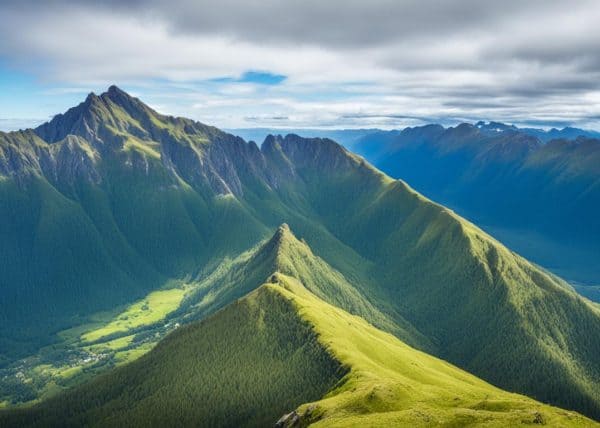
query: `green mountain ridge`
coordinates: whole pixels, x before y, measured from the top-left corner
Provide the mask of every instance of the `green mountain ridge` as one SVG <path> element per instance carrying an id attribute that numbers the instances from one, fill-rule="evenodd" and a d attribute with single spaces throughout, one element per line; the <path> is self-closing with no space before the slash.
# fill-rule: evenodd
<path id="1" fill-rule="evenodd" d="M 466 123 L 453 127 L 445 128 L 439 125 L 429 125 L 405 129 L 401 131 L 382 131 L 364 136 L 354 147 L 356 151 L 390 176 L 408 181 L 418 191 L 452 208 L 491 232 L 511 248 L 574 283 L 593 286 L 600 283 L 600 270 L 597 261 L 600 256 L 600 228 L 596 214 L 600 208 L 600 196 L 598 182 L 600 175 L 600 141 L 597 134 L 571 129 L 556 133 L 551 130 L 544 139 L 541 134 L 497 123 L 471 125 Z M 594 299 L 598 294 L 580 287 L 584 295 Z"/>
<path id="2" fill-rule="evenodd" d="M 556 426 L 563 426 L 595 423 L 580 419 L 571 413 L 541 407 L 530 399 L 514 394 L 508 394 L 493 387 L 445 362 L 413 349 L 389 334 L 377 330 L 363 320 L 317 299 L 303 288 L 301 283 L 290 277 L 278 277 L 278 284 L 284 287 L 278 291 L 296 304 L 302 316 L 314 325 L 321 343 L 326 343 L 330 353 L 351 370 L 342 381 L 319 402 L 303 404 L 295 412 L 301 422 L 317 426 L 455 426 L 511 426 L 545 423 Z M 289 415 L 285 420 L 290 421 Z"/>
<path id="3" fill-rule="evenodd" d="M 392 336 L 376 329 L 365 321 L 319 299 L 297 279 L 274 270 L 269 276 L 269 281 L 202 321 L 193 323 L 172 333 L 153 350 L 138 360 L 30 408 L 0 412 L 0 426 L 161 426 L 269 426 L 279 419 L 278 426 L 384 426 L 403 424 L 426 426 L 445 424 L 483 426 L 525 425 L 542 423 L 557 426 L 595 426 L 593 422 L 575 413 L 547 406 L 525 397 L 504 392 L 457 368 L 408 346 Z M 309 267 L 313 262 L 304 263 L 303 250 L 285 225 L 254 255 L 258 259 L 276 259 L 299 260 L 295 267 Z M 312 276 L 324 281 L 337 275 L 325 268 Z"/>
<path id="4" fill-rule="evenodd" d="M 415 347 L 446 360 L 500 387 L 600 418 L 600 311 L 559 279 L 530 264 L 451 211 L 424 198 L 401 181 L 393 180 L 331 140 L 305 139 L 293 135 L 268 137 L 261 147 L 194 121 L 161 115 L 114 87 L 101 96 L 90 95 L 84 103 L 35 130 L 0 135 L 0 226 L 0 306 L 7 309 L 1 314 L 0 345 L 4 366 L 12 369 L 18 359 L 35 353 L 42 346 L 61 342 L 56 333 L 88 323 L 92 314 L 135 302 L 175 280 L 197 282 L 171 316 L 191 321 L 205 317 L 262 284 L 275 269 L 296 277 L 319 298 L 357 315 Z M 266 259 L 255 278 L 245 274 L 245 259 L 257 263 L 253 250 L 284 222 L 307 243 L 291 241 L 296 259 Z M 297 262 L 309 258 L 310 268 Z"/>
<path id="5" fill-rule="evenodd" d="M 165 339 L 152 351 L 133 363 L 116 369 L 81 386 L 50 399 L 30 409 L 0 412 L 0 426 L 53 426 L 60 427 L 93 426 L 269 426 L 284 411 L 305 401 L 320 398 L 343 374 L 343 369 L 317 344 L 315 335 L 307 325 L 294 315 L 289 303 L 266 292 L 254 292 L 203 322 L 185 327 Z"/>
<path id="6" fill-rule="evenodd" d="M 270 239 L 217 268 L 199 282 L 182 306 L 184 317 L 199 319 L 218 310 L 268 281 L 273 273 L 277 272 L 298 279 L 311 293 L 327 302 L 365 319 L 377 326 L 404 338 L 407 342 L 426 349 L 432 349 L 433 345 L 409 323 L 395 312 L 386 313 L 373 305 L 378 296 L 368 295 L 369 289 L 362 289 L 360 284 L 348 282 L 344 275 L 313 253 L 309 246 L 295 237 L 286 223 L 279 227 Z"/>

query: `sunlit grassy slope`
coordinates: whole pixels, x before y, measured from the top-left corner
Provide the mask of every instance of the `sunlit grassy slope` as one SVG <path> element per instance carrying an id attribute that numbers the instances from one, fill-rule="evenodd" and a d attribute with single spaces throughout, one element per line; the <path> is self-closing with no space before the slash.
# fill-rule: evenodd
<path id="1" fill-rule="evenodd" d="M 101 338 L 117 333 L 121 333 L 135 328 L 154 323 L 162 319 L 178 307 L 184 296 L 185 292 L 184 288 L 175 288 L 171 289 L 156 291 L 151 293 L 145 298 L 140 301 L 133 304 L 108 323 L 100 328 L 87 332 L 80 337 L 85 341 L 93 342 Z"/>
<path id="2" fill-rule="evenodd" d="M 118 307 L 111 311 L 95 313 L 88 317 L 87 322 L 58 333 L 61 341 L 43 348 L 35 355 L 19 361 L 11 367 L 0 372 L 0 401 L 7 400 L 6 404 L 35 403 L 54 395 L 67 388 L 80 384 L 101 373 L 136 359 L 147 352 L 168 333 L 180 326 L 174 313 L 190 290 L 191 285 L 180 282 L 168 283 L 169 288 L 153 291 L 142 299 L 130 305 Z"/>
<path id="3" fill-rule="evenodd" d="M 312 154 L 306 140 L 290 140 L 281 142 L 285 152 L 299 165 L 314 206 L 329 229 L 364 257 L 375 262 L 377 266 L 367 271 L 384 297 L 377 302 L 379 306 L 388 302 L 406 319 L 437 346 L 433 353 L 505 389 L 522 392 L 541 400 L 584 412 L 597 418 L 600 411 L 600 313 L 592 303 L 580 297 L 562 281 L 538 268 L 506 248 L 472 224 L 415 192 L 403 182 L 391 180 L 359 161 L 353 161 L 352 175 L 341 168 L 326 181 L 319 180 L 319 153 Z M 315 146 L 312 152 L 327 149 Z"/>
<path id="4" fill-rule="evenodd" d="M 433 347 L 424 336 L 420 334 L 399 315 L 380 310 L 372 302 L 374 296 L 368 294 L 366 290 L 361 290 L 356 282 L 352 283 L 339 271 L 334 268 L 314 253 L 307 243 L 296 238 L 286 223 L 279 227 L 270 239 L 235 258 L 224 262 L 198 284 L 194 288 L 185 304 L 191 306 L 187 311 L 191 316 L 205 316 L 224 306 L 260 286 L 272 272 L 278 271 L 299 279 L 312 293 L 326 301 L 350 312 L 361 316 L 377 326 L 400 336 L 405 340 L 424 348 Z"/>
<path id="5" fill-rule="evenodd" d="M 323 396 L 344 374 L 346 370 L 324 350 L 309 324 L 298 316 L 291 302 L 265 287 L 232 304 L 209 319 L 177 330 L 149 353 L 131 364 L 119 368 L 89 383 L 48 400 L 30 410 L 17 410 L 0 413 L 0 426 L 68 427 L 73 426 L 131 427 L 200 426 L 271 426 L 286 410 Z"/>
<path id="6" fill-rule="evenodd" d="M 554 426 L 596 426 L 593 422 L 577 414 L 545 405 L 523 396 L 505 392 L 445 362 L 412 348 L 391 335 L 383 332 L 361 319 L 322 301 L 310 293 L 294 278 L 277 274 L 277 285 L 266 285 L 271 289 L 294 302 L 301 317 L 313 325 L 321 343 L 345 366 L 351 369 L 340 385 L 329 392 L 321 401 L 301 405 L 297 412 L 306 423 L 313 423 L 317 426 L 361 427 L 366 426 L 430 426 L 434 425 L 455 426 L 495 426 L 499 427 L 542 423 Z"/>
<path id="7" fill-rule="evenodd" d="M 51 426 L 271 426 L 282 416 L 296 407 L 300 420 L 299 426 L 408 426 L 509 426 L 539 424 L 554 426 L 596 426 L 593 422 L 576 413 L 544 405 L 529 398 L 503 391 L 445 362 L 416 350 L 363 320 L 323 301 L 312 294 L 297 279 L 275 272 L 266 284 L 206 320 L 176 331 L 145 356 L 89 383 L 51 399 L 29 410 L 16 410 L 0 413 L 0 425 Z"/>

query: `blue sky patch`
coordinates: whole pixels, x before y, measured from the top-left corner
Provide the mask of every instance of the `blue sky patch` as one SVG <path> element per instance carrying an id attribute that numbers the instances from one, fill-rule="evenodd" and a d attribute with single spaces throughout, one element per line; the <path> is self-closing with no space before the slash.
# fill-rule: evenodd
<path id="1" fill-rule="evenodd" d="M 239 80 L 240 82 L 249 83 L 253 83 L 269 85 L 276 85 L 281 83 L 286 80 L 287 77 L 283 75 L 268 73 L 269 72 L 249 71 L 245 72 Z"/>
<path id="2" fill-rule="evenodd" d="M 250 83 L 266 85 L 276 85 L 280 84 L 286 80 L 288 76 L 261 71 L 246 71 L 238 78 L 226 77 L 211 79 L 210 82 L 223 83 Z"/>

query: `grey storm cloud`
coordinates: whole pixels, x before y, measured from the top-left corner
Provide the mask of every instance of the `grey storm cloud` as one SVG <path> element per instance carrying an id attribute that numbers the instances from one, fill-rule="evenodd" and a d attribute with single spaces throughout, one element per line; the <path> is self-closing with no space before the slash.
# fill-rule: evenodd
<path id="1" fill-rule="evenodd" d="M 106 2 L 107 7 L 118 7 L 160 16 L 170 22 L 172 30 L 196 33 L 211 33 L 218 32 L 246 39 L 275 42 L 288 41 L 350 48 L 390 42 L 416 36 L 434 37 L 471 27 L 485 26 L 514 12 L 525 9 L 532 12 L 549 6 L 547 1 L 531 1 L 523 8 L 523 2 L 515 1 L 494 2 L 473 0 L 426 1 L 420 0 L 356 0 L 334 1 L 312 0 L 267 0 L 255 1 L 223 0 L 216 2 L 182 0 L 173 2 L 149 1 L 134 1 L 126 2 Z M 86 3 L 99 4 L 91 1 Z"/>
<path id="2" fill-rule="evenodd" d="M 401 41 L 432 40 L 459 35 L 495 34 L 500 42 L 495 48 L 499 53 L 512 44 L 516 54 L 532 54 L 527 48 L 531 38 L 516 44 L 512 33 L 501 34 L 507 23 L 522 22 L 532 29 L 538 29 L 537 34 L 541 40 L 548 40 L 560 29 L 561 18 L 578 8 L 586 12 L 589 20 L 597 20 L 600 9 L 597 1 L 509 0 L 500 1 L 480 0 L 291 0 L 222 0 L 218 1 L 188 0 L 47 0 L 42 3 L 35 0 L 3 0 L 0 7 L 13 10 L 30 11 L 33 19 L 36 11 L 45 10 L 85 9 L 127 13 L 141 18 L 164 21 L 174 33 L 219 34 L 246 40 L 277 43 L 291 42 L 352 49 Z M 539 54 L 540 59 L 560 59 L 577 53 L 563 37 L 561 43 L 532 46 L 533 54 Z M 589 54 L 598 46 L 598 39 L 583 35 L 577 43 Z"/>
<path id="3" fill-rule="evenodd" d="M 219 35 L 243 41 L 276 44 L 311 45 L 334 49 L 364 49 L 399 45 L 424 54 L 403 56 L 405 49 L 397 48 L 397 56 L 389 55 L 393 50 L 384 52 L 386 63 L 404 69 L 425 67 L 460 68 L 479 68 L 491 63 L 510 60 L 534 61 L 545 64 L 572 64 L 597 70 L 600 63 L 600 38 L 597 31 L 589 33 L 586 22 L 594 29 L 600 16 L 600 6 L 597 1 L 509 0 L 500 1 L 472 0 L 327 0 L 222 0 L 218 1 L 176 0 L 47 0 L 43 3 L 33 0 L 3 0 L 0 5 L 1 10 L 30 14 L 31 24 L 44 19 L 44 11 L 60 16 L 62 11 L 85 10 L 128 15 L 143 20 L 163 23 L 172 34 Z M 465 58 L 449 44 L 448 49 L 438 51 L 436 56 L 429 55 L 430 44 L 465 40 L 471 43 L 481 40 L 481 50 Z M 579 26 L 581 31 L 571 31 L 567 38 L 560 29 Z M 583 13 L 578 17 L 570 18 L 573 11 L 580 9 Z M 11 22 L 3 22 L 4 28 L 11 28 Z M 584 22 L 566 22 L 570 19 L 586 20 Z M 4 46 L 4 51 L 10 50 L 10 46 Z M 11 15 L 5 13 L 6 21 Z M 521 25 L 520 31 L 513 31 Z"/>

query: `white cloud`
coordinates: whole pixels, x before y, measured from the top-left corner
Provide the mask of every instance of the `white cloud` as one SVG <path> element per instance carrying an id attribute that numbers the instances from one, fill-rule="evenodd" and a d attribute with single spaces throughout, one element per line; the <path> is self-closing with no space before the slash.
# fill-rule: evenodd
<path id="1" fill-rule="evenodd" d="M 411 1 L 285 2 L 273 0 L 258 3 L 229 0 L 223 3 L 176 1 L 167 9 L 162 2 L 146 1 L 64 2 L 53 0 L 43 5 L 25 0 L 11 4 L 7 1 L 0 15 L 0 60 L 35 75 L 47 87 L 46 94 L 77 93 L 81 88 L 104 86 L 113 83 L 136 89 L 140 96 L 165 112 L 184 115 L 225 127 L 267 125 L 287 117 L 290 126 L 326 126 L 337 121 L 344 126 L 397 126 L 416 119 L 450 121 L 461 119 L 550 120 L 594 124 L 600 114 L 598 95 L 600 88 L 600 4 L 593 1 L 559 2 L 536 1 L 504 3 L 468 0 L 444 2 Z M 206 82 L 219 77 L 237 77 L 249 70 L 261 70 L 288 77 L 282 84 L 269 86 L 243 82 Z"/>

